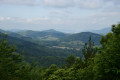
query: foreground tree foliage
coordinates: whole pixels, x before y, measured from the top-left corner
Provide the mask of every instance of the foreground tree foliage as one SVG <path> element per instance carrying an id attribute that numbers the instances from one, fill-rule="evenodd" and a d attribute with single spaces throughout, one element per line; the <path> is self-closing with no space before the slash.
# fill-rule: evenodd
<path id="1" fill-rule="evenodd" d="M 15 52 L 16 51 L 15 47 L 8 45 L 7 46 L 7 42 L 5 38 L 8 36 L 6 35 L 4 36 L 0 34 L 0 79 L 3 80 L 12 80 L 13 78 L 16 79 L 18 78 L 19 71 L 21 59 L 21 55 Z"/>
<path id="2" fill-rule="evenodd" d="M 95 62 L 94 68 L 95 74 L 95 79 L 99 78 L 99 80 L 105 80 L 103 79 L 107 80 L 111 79 L 112 80 L 120 80 L 120 24 L 116 25 L 113 25 L 112 28 L 112 33 L 109 33 L 105 36 L 103 36 L 100 42 L 101 42 L 102 46 L 100 53 L 100 54 L 97 55 L 94 60 Z"/>
<path id="3" fill-rule="evenodd" d="M 83 53 L 83 58 L 77 57 L 77 58 L 73 55 L 68 56 L 66 59 L 66 63 L 65 65 L 61 67 L 57 67 L 57 66 L 53 64 L 48 68 L 43 68 L 33 63 L 29 64 L 25 62 L 23 62 L 20 54 L 16 53 L 16 49 L 15 48 L 8 45 L 5 39 L 7 37 L 0 36 L 0 80 L 120 80 L 120 40 L 120 24 L 118 24 L 112 26 L 112 32 L 104 36 L 102 36 L 100 43 L 101 43 L 101 47 L 97 48 L 95 48 L 93 43 L 91 40 L 91 36 L 88 42 L 88 44 L 85 44 L 82 51 Z"/>

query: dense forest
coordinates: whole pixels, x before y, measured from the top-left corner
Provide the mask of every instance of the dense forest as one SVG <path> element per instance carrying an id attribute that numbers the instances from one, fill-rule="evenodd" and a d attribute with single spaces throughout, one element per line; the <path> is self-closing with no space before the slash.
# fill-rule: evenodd
<path id="1" fill-rule="evenodd" d="M 24 54 L 21 50 L 20 54 L 13 45 L 8 44 L 6 39 L 7 37 L 7 35 L 3 36 L 1 33 L 0 38 L 0 80 L 120 80 L 120 39 L 120 24 L 118 24 L 112 26 L 111 32 L 102 37 L 100 41 L 100 46 L 95 46 L 91 36 L 89 36 L 88 42 L 84 44 L 84 45 L 81 52 L 78 54 L 82 54 L 83 56 L 84 57 L 79 56 L 69 55 L 65 60 L 65 64 L 61 66 L 56 66 L 58 65 L 53 64 L 50 66 L 48 68 L 39 66 L 37 63 L 29 63 L 24 60 L 25 57 L 22 55 Z M 53 61 L 56 60 L 55 58 Z M 67 40 L 66 38 L 65 40 Z M 80 40 L 79 38 L 78 40 Z"/>
<path id="2" fill-rule="evenodd" d="M 90 32 L 86 32 L 76 33 L 70 34 L 61 32 L 51 29 L 50 30 L 38 31 L 27 30 L 23 30 L 15 32 L 7 31 L 4 30 L 0 30 L 0 33 L 3 35 L 8 34 L 8 37 L 6 38 L 8 42 L 8 44 L 13 45 L 14 45 L 18 48 L 16 52 L 20 53 L 22 50 L 24 53 L 24 60 L 30 63 L 32 62 L 36 62 L 41 66 L 45 67 L 49 67 L 52 64 L 54 64 L 60 67 L 61 66 L 64 64 L 65 64 L 65 58 L 69 55 L 73 54 L 75 57 L 79 57 L 78 56 L 82 58 L 82 49 L 85 42 L 89 43 L 88 42 L 89 37 L 91 36 L 92 41 L 94 42 L 95 46 L 100 46 L 99 39 L 100 41 L 101 36 L 102 35 Z"/>

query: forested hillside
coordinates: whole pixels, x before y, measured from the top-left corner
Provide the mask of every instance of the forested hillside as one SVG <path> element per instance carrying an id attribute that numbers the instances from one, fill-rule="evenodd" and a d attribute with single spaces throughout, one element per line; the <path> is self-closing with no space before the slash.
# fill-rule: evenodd
<path id="1" fill-rule="evenodd" d="M 63 33 L 52 29 L 48 30 L 42 31 L 31 31 L 33 30 L 22 31 L 16 32 L 19 34 L 26 37 L 30 37 L 36 40 L 45 40 L 50 41 L 57 40 L 68 35 L 68 34 Z"/>
<path id="2" fill-rule="evenodd" d="M 22 55 L 23 54 L 17 53 L 15 48 L 7 44 L 6 39 L 7 36 L 1 36 L 0 34 L 0 80 L 120 80 L 120 58 L 120 24 L 118 24 L 112 26 L 112 32 L 109 33 L 101 38 L 100 42 L 101 46 L 99 47 L 95 47 L 91 37 L 89 37 L 88 42 L 89 43 L 85 43 L 82 49 L 82 51 L 83 57 L 76 57 L 73 55 L 69 55 L 65 60 L 66 64 L 62 65 L 64 66 L 59 67 L 54 64 L 52 64 L 49 68 L 45 68 L 38 65 L 34 63 L 29 64 L 24 61 Z M 47 61 L 47 58 L 46 59 Z"/>
<path id="3" fill-rule="evenodd" d="M 65 64 L 65 60 L 64 60 L 68 55 L 72 54 L 76 56 L 82 57 L 83 55 L 81 54 L 82 48 L 85 42 L 89 42 L 87 41 L 90 35 L 92 39 L 98 47 L 99 44 L 100 46 L 99 42 L 101 35 L 96 34 L 88 32 L 84 32 L 76 34 L 68 34 L 64 33 L 54 30 L 50 29 L 52 30 L 38 31 L 34 31 L 30 30 L 26 31 L 13 32 L 1 30 L 0 31 L 1 32 L 4 34 L 8 34 L 8 35 L 7 39 L 9 44 L 13 44 L 17 46 L 18 50 L 16 51 L 20 52 L 23 51 L 24 53 L 25 59 L 26 61 L 31 63 L 32 62 L 38 62 L 39 64 L 40 65 L 46 67 L 50 66 L 52 64 L 57 64 L 55 65 L 60 66 L 64 64 Z M 56 38 L 58 40 L 53 40 Z M 51 39 L 50 37 L 51 35 L 52 37 Z M 40 38 L 41 36 L 42 38 L 41 40 Z M 54 39 L 52 39 L 53 38 L 54 36 Z M 38 38 L 39 37 L 39 40 Z"/>
<path id="4" fill-rule="evenodd" d="M 68 34 L 64 33 L 54 30 L 37 31 L 31 31 L 33 30 L 29 31 L 31 30 L 27 31 L 22 31 L 16 32 L 22 36 L 27 37 L 28 37 L 32 38 L 34 41 L 35 42 L 38 44 L 41 44 L 51 47 L 66 49 L 73 49 L 80 50 L 84 43 L 89 42 L 87 41 L 91 35 L 92 38 L 92 40 L 95 44 L 95 45 L 99 46 L 100 45 L 99 40 L 100 42 L 101 35 L 99 34 L 97 34 L 89 32 L 84 32 L 73 34 Z"/>
<path id="5" fill-rule="evenodd" d="M 93 42 L 97 45 L 99 45 L 99 41 L 101 37 L 101 35 L 89 32 L 83 32 L 79 33 L 73 34 L 72 35 L 62 38 L 61 40 L 66 42 L 77 41 L 83 41 L 81 42 L 86 43 L 88 40 L 91 35 L 91 37 Z"/>
<path id="6" fill-rule="evenodd" d="M 8 35 L 8 37 L 6 38 L 9 44 L 15 45 L 17 49 L 17 52 L 21 52 L 25 53 L 23 55 L 25 56 L 25 60 L 31 63 L 32 62 L 38 62 L 39 64 L 40 65 L 46 67 L 50 66 L 51 64 L 55 64 L 59 66 L 63 65 L 65 63 L 64 59 L 66 59 L 64 58 L 71 54 L 74 54 L 76 56 L 81 56 L 83 55 L 79 54 L 79 51 L 73 50 L 62 49 L 58 48 L 48 47 L 46 45 L 42 44 L 38 44 L 33 41 L 32 41 L 28 39 L 26 41 L 26 38 L 18 38 L 18 36 L 15 37 L 9 36 L 9 32 Z M 2 36 L 4 35 L 2 32 Z M 15 34 L 17 33 L 12 33 Z"/>

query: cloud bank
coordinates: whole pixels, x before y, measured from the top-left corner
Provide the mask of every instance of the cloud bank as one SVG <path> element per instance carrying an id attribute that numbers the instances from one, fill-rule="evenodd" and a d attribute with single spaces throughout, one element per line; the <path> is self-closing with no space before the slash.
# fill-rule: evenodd
<path id="1" fill-rule="evenodd" d="M 3 5 L 27 5 L 25 6 L 32 5 L 33 6 L 40 5 L 40 1 L 38 0 L 0 0 L 0 4 Z"/>
<path id="2" fill-rule="evenodd" d="M 47 6 L 58 7 L 69 7 L 73 5 L 74 3 L 74 1 L 72 0 L 44 0 L 44 4 Z"/>
<path id="3" fill-rule="evenodd" d="M 0 17 L 0 28 L 7 29 L 18 28 L 22 29 L 23 28 L 36 30 L 51 29 L 62 30 L 78 32 L 81 31 L 88 29 L 97 29 L 111 26 L 114 23 L 116 23 L 120 21 L 120 0 L 0 0 L 0 12 L 1 10 Z"/>
<path id="4" fill-rule="evenodd" d="M 64 8 L 65 7 L 79 6 L 81 8 L 93 9 L 100 8 L 111 2 L 112 3 L 115 5 L 118 4 L 116 5 L 120 5 L 120 0 L 0 0 L 0 4 L 3 5 L 24 5 L 29 6 L 27 5 L 31 6 L 29 5 L 36 6 L 42 6 L 40 5 L 44 6 L 55 7 L 55 8 L 62 7 Z"/>

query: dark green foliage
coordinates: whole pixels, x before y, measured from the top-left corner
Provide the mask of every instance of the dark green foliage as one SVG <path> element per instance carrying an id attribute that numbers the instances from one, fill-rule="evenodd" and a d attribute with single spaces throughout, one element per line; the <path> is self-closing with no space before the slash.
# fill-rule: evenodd
<path id="1" fill-rule="evenodd" d="M 91 35 L 89 39 L 88 46 L 87 43 L 85 43 L 84 48 L 82 50 L 85 63 L 85 66 L 89 65 L 88 64 L 89 59 L 94 58 L 97 52 L 97 50 L 94 46 L 94 44 L 91 40 Z"/>
<path id="2" fill-rule="evenodd" d="M 1 34 L 0 35 L 0 80 L 11 80 L 16 79 L 17 80 L 19 72 L 20 65 L 21 59 L 21 55 L 17 53 L 16 52 L 16 48 L 12 46 L 8 45 L 7 46 L 6 36 L 7 38 L 6 34 L 5 36 Z"/>
<path id="3" fill-rule="evenodd" d="M 51 79 L 48 78 L 57 70 L 58 70 L 58 67 L 56 65 L 53 64 L 49 68 L 45 70 L 45 72 L 43 76 L 44 78 L 43 78 L 44 80 L 51 80 Z M 56 79 L 55 77 L 54 79 Z M 53 80 L 53 79 L 52 80 Z"/>
<path id="4" fill-rule="evenodd" d="M 52 64 L 57 64 L 55 65 L 60 66 L 65 63 L 62 59 L 67 57 L 68 55 L 73 54 L 76 56 L 78 56 L 82 57 L 82 55 L 80 51 L 84 43 L 80 41 L 64 42 L 63 40 L 63 42 L 59 40 L 55 41 L 43 41 L 35 40 L 35 38 L 31 38 L 37 36 L 37 37 L 42 36 L 40 37 L 51 35 L 57 38 L 59 37 L 61 39 L 63 37 L 68 36 L 66 35 L 70 36 L 67 34 L 66 34 L 53 30 L 39 31 L 41 32 L 37 31 L 26 31 L 20 32 L 24 34 L 24 36 L 22 36 L 16 33 L 7 31 L 0 30 L 3 33 L 8 33 L 9 36 L 7 38 L 9 44 L 13 44 L 17 46 L 18 50 L 16 51 L 19 52 L 24 51 L 25 60 L 27 60 L 29 62 L 33 62 L 33 61 L 37 62 L 41 62 L 39 64 L 46 67 L 47 65 L 47 67 L 51 65 Z M 56 60 L 53 61 L 52 57 L 56 57 L 55 58 L 53 58 L 58 60 Z M 89 33 L 84 33 L 87 35 L 89 35 Z M 50 57 L 48 59 L 48 56 L 52 56 Z M 46 61 L 45 62 L 45 63 L 42 62 Z M 85 40 L 87 40 L 86 38 Z M 58 57 L 59 57 L 58 59 L 57 58 Z"/>
<path id="5" fill-rule="evenodd" d="M 112 80 L 118 80 L 120 79 L 119 74 L 120 76 L 120 24 L 116 25 L 113 25 L 112 29 L 112 33 L 108 33 L 107 35 L 102 37 L 101 42 L 102 46 L 102 50 L 95 58 L 95 65 L 94 69 L 96 77 L 94 78 L 100 80 L 106 79 L 104 80 L 107 80 L 111 79 Z"/>
<path id="6" fill-rule="evenodd" d="M 96 45 L 100 45 L 99 40 L 101 39 L 101 35 L 89 32 L 83 32 L 81 33 L 73 34 L 62 39 L 60 40 L 63 41 L 81 41 L 85 43 L 87 43 L 88 40 L 91 35 L 92 40 L 95 44 Z"/>
<path id="7" fill-rule="evenodd" d="M 65 61 L 66 61 L 66 66 L 69 68 L 74 64 L 75 60 L 75 56 L 73 55 L 71 55 L 67 57 Z"/>
<path id="8" fill-rule="evenodd" d="M 51 56 L 40 56 L 38 57 L 25 57 L 25 60 L 29 62 L 30 63 L 34 62 L 38 62 L 39 65 L 44 67 L 48 67 L 52 64 L 55 64 L 60 67 L 61 66 L 64 64 L 65 64 L 65 57 L 63 57 L 57 56 L 59 57 Z"/>
<path id="9" fill-rule="evenodd" d="M 76 70 L 80 69 L 83 69 L 84 67 L 84 62 L 81 58 L 77 57 L 75 60 L 75 62 L 73 66 L 74 70 L 78 71 Z"/>
<path id="10" fill-rule="evenodd" d="M 8 42 L 8 44 L 16 45 L 18 49 L 17 50 L 18 54 L 19 53 L 22 51 L 24 51 L 25 60 L 28 62 L 34 62 L 32 61 L 37 62 L 39 62 L 39 65 L 46 67 L 50 66 L 52 64 L 57 64 L 55 65 L 60 66 L 64 64 L 66 62 L 64 61 L 65 57 L 66 57 L 71 54 L 75 53 L 75 55 L 78 55 L 79 53 L 79 51 L 73 50 L 63 49 L 55 48 L 45 47 L 48 45 L 42 46 L 44 45 L 40 45 L 29 41 L 26 41 L 26 40 L 14 37 L 9 36 L 6 38 Z M 3 33 L 2 35 L 4 35 Z"/>

